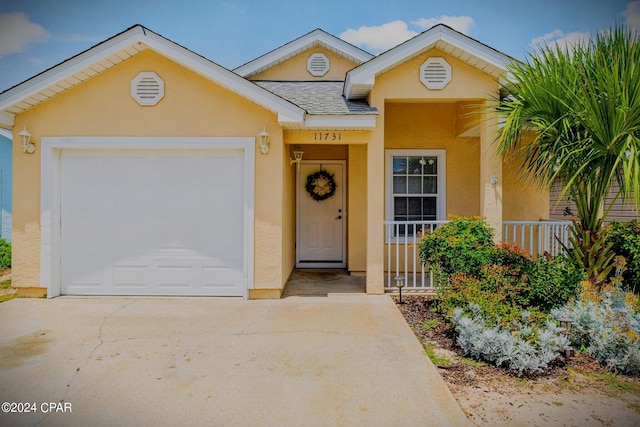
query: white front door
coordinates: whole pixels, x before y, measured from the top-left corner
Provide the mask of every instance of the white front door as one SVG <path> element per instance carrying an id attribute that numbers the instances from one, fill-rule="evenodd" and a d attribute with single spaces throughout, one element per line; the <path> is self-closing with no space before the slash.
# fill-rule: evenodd
<path id="1" fill-rule="evenodd" d="M 344 184 L 345 162 L 341 161 L 303 161 L 300 166 L 297 189 L 298 210 L 297 221 L 297 260 L 296 267 L 339 268 L 346 267 L 345 258 L 345 232 L 346 216 L 344 198 L 346 194 L 346 189 Z M 316 200 L 307 190 L 308 177 L 319 171 L 325 171 L 332 175 L 336 185 L 334 195 L 323 200 Z"/>

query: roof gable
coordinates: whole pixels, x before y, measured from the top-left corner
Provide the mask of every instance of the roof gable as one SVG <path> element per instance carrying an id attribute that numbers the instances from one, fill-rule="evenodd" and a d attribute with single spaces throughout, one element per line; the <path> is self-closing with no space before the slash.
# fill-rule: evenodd
<path id="1" fill-rule="evenodd" d="M 248 78 L 267 69 L 279 64 L 296 55 L 317 46 L 322 46 L 337 54 L 341 55 L 357 64 L 361 64 L 369 60 L 374 57 L 367 52 L 352 45 L 320 29 L 317 29 L 286 44 L 247 63 L 233 70 L 234 72 L 243 77 Z"/>
<path id="2" fill-rule="evenodd" d="M 12 127 L 16 115 L 69 89 L 114 66 L 146 49 L 150 49 L 220 85 L 278 114 L 278 119 L 281 124 L 303 123 L 305 111 L 301 108 L 193 52 L 139 25 L 137 25 L 109 39 L 0 94 L 0 125 Z"/>
<path id="3" fill-rule="evenodd" d="M 405 42 L 385 52 L 348 72 L 344 88 L 344 94 L 346 98 L 351 99 L 365 98 L 374 86 L 376 76 L 428 50 L 436 48 L 449 54 L 495 77 L 500 77 L 507 72 L 507 64 L 511 59 L 508 55 L 504 54 L 450 28 L 443 24 L 439 24 Z"/>

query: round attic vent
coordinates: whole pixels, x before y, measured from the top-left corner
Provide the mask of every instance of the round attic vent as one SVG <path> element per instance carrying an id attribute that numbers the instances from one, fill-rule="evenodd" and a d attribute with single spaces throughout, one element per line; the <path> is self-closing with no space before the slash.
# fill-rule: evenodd
<path id="1" fill-rule="evenodd" d="M 324 76 L 328 72 L 329 68 L 329 60 L 324 54 L 320 53 L 315 53 L 310 56 L 307 61 L 307 69 L 310 74 L 314 76 L 319 77 Z"/>
<path id="2" fill-rule="evenodd" d="M 152 106 L 157 104 L 164 96 L 164 82 L 155 72 L 141 72 L 131 81 L 131 95 L 140 105 L 147 106 Z"/>
<path id="3" fill-rule="evenodd" d="M 420 67 L 420 80 L 428 89 L 442 89 L 451 81 L 451 67 L 442 57 L 434 57 L 426 60 Z"/>

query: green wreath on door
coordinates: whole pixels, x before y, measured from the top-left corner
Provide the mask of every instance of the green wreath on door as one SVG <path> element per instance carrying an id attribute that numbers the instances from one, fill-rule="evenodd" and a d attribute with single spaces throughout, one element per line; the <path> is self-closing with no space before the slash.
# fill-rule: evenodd
<path id="1" fill-rule="evenodd" d="M 321 170 L 308 175 L 306 183 L 306 190 L 314 200 L 321 201 L 334 196 L 337 186 L 334 179 L 334 175 L 322 170 Z"/>

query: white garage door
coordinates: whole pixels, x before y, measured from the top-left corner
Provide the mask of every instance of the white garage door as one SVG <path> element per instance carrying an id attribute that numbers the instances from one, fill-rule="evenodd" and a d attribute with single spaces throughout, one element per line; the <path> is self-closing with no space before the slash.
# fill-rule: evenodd
<path id="1" fill-rule="evenodd" d="M 243 278 L 244 172 L 243 150 L 210 149 L 206 150 L 64 150 L 61 155 L 60 175 L 60 233 L 61 293 L 69 295 L 163 295 L 244 296 L 247 284 Z"/>

